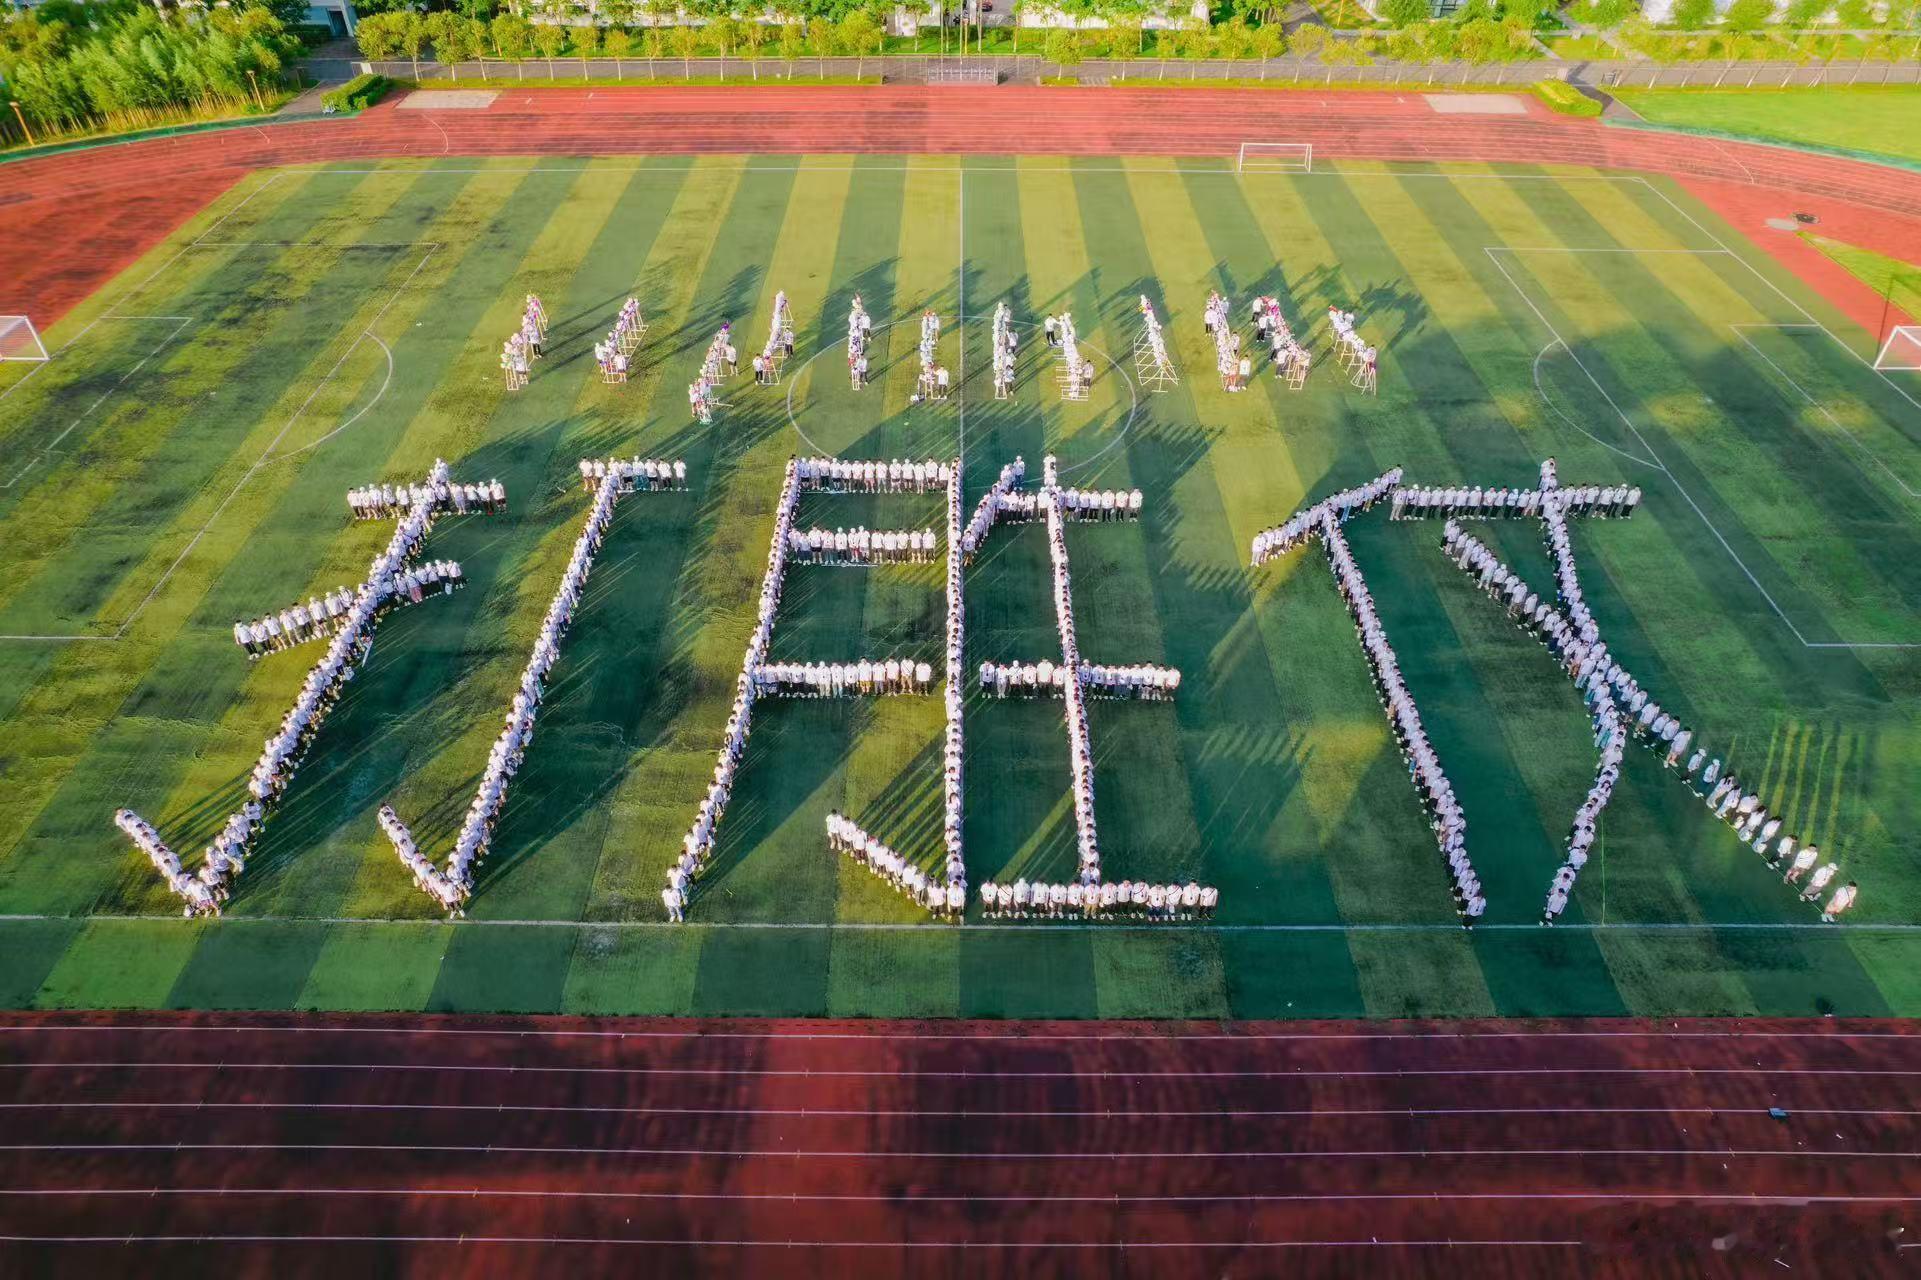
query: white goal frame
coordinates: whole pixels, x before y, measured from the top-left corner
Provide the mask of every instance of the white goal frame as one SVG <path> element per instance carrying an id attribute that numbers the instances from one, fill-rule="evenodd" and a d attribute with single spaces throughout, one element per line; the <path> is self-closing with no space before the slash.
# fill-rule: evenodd
<path id="1" fill-rule="evenodd" d="M 12 315 L 0 314 L 0 362 L 46 363 L 50 357 L 35 327 L 27 315 Z M 10 352 L 5 344 L 18 336 L 22 329 L 31 344 L 30 351 L 26 349 L 17 354 Z"/>
<path id="2" fill-rule="evenodd" d="M 1259 172 L 1312 173 L 1312 143 L 1250 142 L 1245 141 L 1240 144 L 1236 168 L 1238 173 Z"/>
<path id="3" fill-rule="evenodd" d="M 1900 371 L 1921 371 L 1921 325 L 1896 325 L 1890 332 L 1872 366 L 1879 372 Z M 1891 356 L 1898 342 L 1904 343 L 1900 363 L 1892 362 Z"/>

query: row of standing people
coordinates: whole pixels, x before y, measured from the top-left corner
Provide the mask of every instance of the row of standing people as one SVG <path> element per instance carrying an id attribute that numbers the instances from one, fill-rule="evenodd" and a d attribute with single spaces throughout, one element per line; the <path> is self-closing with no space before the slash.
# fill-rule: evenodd
<path id="1" fill-rule="evenodd" d="M 1486 518 L 1541 518 L 1543 499 L 1548 490 L 1486 486 L 1401 486 L 1394 491 L 1389 518 L 1396 520 L 1435 518 L 1465 519 Z M 1637 485 L 1567 487 L 1558 489 L 1560 508 L 1565 514 L 1604 518 L 1631 516 L 1642 500 L 1642 491 Z"/>
<path id="2" fill-rule="evenodd" d="M 1180 687 L 1181 675 L 1178 669 L 1150 664 L 1113 665 L 1082 664 L 1079 680 L 1084 690 L 1117 699 L 1171 700 Z M 1032 663 L 983 663 L 978 671 L 981 690 L 996 697 L 1045 695 L 1058 696 L 1064 689 L 1069 678 L 1068 668 L 1044 658 Z"/>
<path id="3" fill-rule="evenodd" d="M 233 633 L 236 643 L 254 659 L 328 637 L 341 625 L 352 605 L 354 590 L 342 587 L 250 621 L 236 620 Z M 405 569 L 396 582 L 396 597 L 417 604 L 429 594 L 446 594 L 465 584 L 464 574 L 456 561 L 438 560 Z"/>
<path id="4" fill-rule="evenodd" d="M 865 831 L 854 822 L 835 811 L 827 816 L 826 827 L 829 846 L 836 852 L 845 854 L 933 914 L 952 920 L 958 919 L 965 909 L 966 889 L 964 880 L 944 879 L 933 875 Z"/>
<path id="5" fill-rule="evenodd" d="M 787 697 L 826 697 L 908 695 L 927 694 L 933 690 L 934 672 L 932 665 L 911 659 L 891 658 L 847 662 L 768 663 L 754 669 L 752 678 L 755 697 L 771 694 Z"/>
<path id="6" fill-rule="evenodd" d="M 1369 510 L 1376 503 L 1397 493 L 1402 470 L 1396 466 L 1369 482 L 1337 493 L 1297 512 L 1282 524 L 1258 532 L 1252 540 L 1251 563 L 1256 567 L 1319 536 L 1326 518 L 1331 516 L 1337 524 L 1346 522 L 1355 512 Z"/>
<path id="7" fill-rule="evenodd" d="M 630 459 L 610 458 L 583 459 L 578 463 L 583 491 L 591 494 L 597 490 L 601 483 L 611 477 L 621 492 L 685 490 L 687 482 L 686 461 L 636 457 Z"/>
<path id="8" fill-rule="evenodd" d="M 371 652 L 373 627 L 379 613 L 394 599 L 402 575 L 407 571 L 435 516 L 438 489 L 447 483 L 447 464 L 436 460 L 428 485 L 399 521 L 386 546 L 371 560 L 369 571 L 319 660 L 305 677 L 293 703 L 264 744 L 245 784 L 251 798 L 232 814 L 207 850 L 200 870 L 191 877 L 179 871 L 169 874 L 169 886 L 185 900 L 187 914 L 218 914 L 243 866 L 252 841 L 281 797 L 329 711 L 336 705 L 346 683 Z M 120 825 L 128 830 L 137 814 Z"/>
<path id="9" fill-rule="evenodd" d="M 548 324 L 547 314 L 537 294 L 529 293 L 526 297 L 518 327 L 503 344 L 500 361 L 507 388 L 512 391 L 526 386 L 532 360 L 542 357 Z"/>
<path id="10" fill-rule="evenodd" d="M 856 391 L 866 386 L 869 374 L 869 349 L 871 344 L 872 318 L 865 309 L 860 296 L 856 294 L 851 305 L 848 326 L 846 352 L 851 384 Z"/>
<path id="11" fill-rule="evenodd" d="M 874 530 L 858 527 L 852 530 L 815 528 L 790 531 L 788 552 L 796 559 L 807 563 L 859 566 L 887 563 L 924 563 L 932 560 L 937 548 L 935 530 Z"/>
<path id="12" fill-rule="evenodd" d="M 1212 918 L 1218 903 L 1218 889 L 1193 882 L 1160 884 L 1141 881 L 1049 883 L 1027 881 L 1023 878 L 1010 883 L 984 883 L 980 897 L 983 912 L 989 916 L 1024 918 L 1146 919 L 1153 922 Z"/>
<path id="13" fill-rule="evenodd" d="M 746 649 L 712 778 L 661 895 L 669 921 L 683 922 L 686 903 L 696 881 L 710 861 L 718 832 L 746 747 L 756 693 L 753 674 L 766 663 L 785 577 L 787 550 L 800 486 L 798 460 L 789 458 L 776 510 L 767 564 L 756 603 L 757 620 Z"/>
<path id="14" fill-rule="evenodd" d="M 1322 505 L 1320 536 L 1342 595 L 1347 602 L 1380 699 L 1438 847 L 1447 863 L 1458 910 L 1469 925 L 1486 911 L 1486 897 L 1467 853 L 1467 823 L 1458 799 L 1427 734 L 1377 612 L 1368 585 L 1340 529 L 1336 510 Z"/>
<path id="15" fill-rule="evenodd" d="M 347 491 L 347 501 L 354 518 L 364 521 L 395 518 L 424 503 L 429 504 L 435 514 L 500 513 L 506 509 L 506 493 L 503 485 L 496 479 L 478 483 L 464 483 L 444 479 L 425 483 L 377 484 L 356 487 Z"/>
<path id="16" fill-rule="evenodd" d="M 1071 673 L 1061 691 L 1069 744 L 1070 784 L 1075 819 L 1080 881 L 1084 884 L 1097 884 L 1101 877 L 1101 862 L 1095 814 L 1094 777 L 1091 742 L 1082 686 L 1077 676 L 1083 665 L 1079 649 L 1073 607 L 1071 572 L 1067 547 L 1057 459 L 1049 454 L 1043 461 L 1043 491 L 1050 557 L 1052 595 L 1064 668 Z"/>

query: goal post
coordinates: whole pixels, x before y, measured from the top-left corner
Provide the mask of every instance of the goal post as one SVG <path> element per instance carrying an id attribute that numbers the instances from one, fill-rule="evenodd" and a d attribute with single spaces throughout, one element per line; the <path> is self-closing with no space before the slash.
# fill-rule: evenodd
<path id="1" fill-rule="evenodd" d="M 1312 171 L 1312 144 L 1279 142 L 1244 142 L 1240 144 L 1237 160 L 1237 172 L 1293 172 L 1304 173 Z"/>
<path id="2" fill-rule="evenodd" d="M 1878 371 L 1921 371 L 1921 325 L 1897 325 L 1890 332 L 1874 362 L 1874 368 Z"/>
<path id="3" fill-rule="evenodd" d="M 37 332 L 29 318 L 24 315 L 0 315 L 0 361 L 42 363 L 48 360 L 49 356 Z"/>

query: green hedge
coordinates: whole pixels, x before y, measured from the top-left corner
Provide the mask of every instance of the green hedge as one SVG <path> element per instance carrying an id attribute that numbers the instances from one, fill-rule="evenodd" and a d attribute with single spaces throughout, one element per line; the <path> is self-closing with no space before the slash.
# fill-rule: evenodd
<path id="1" fill-rule="evenodd" d="M 393 81 L 383 76 L 369 73 L 360 75 L 340 87 L 325 94 L 322 99 L 323 105 L 335 111 L 358 111 L 375 104 L 394 87 Z"/>
<path id="2" fill-rule="evenodd" d="M 1568 115 L 1591 118 L 1601 116 L 1604 106 L 1563 81 L 1545 80 L 1536 83 L 1533 87 L 1534 94 L 1553 111 Z"/>

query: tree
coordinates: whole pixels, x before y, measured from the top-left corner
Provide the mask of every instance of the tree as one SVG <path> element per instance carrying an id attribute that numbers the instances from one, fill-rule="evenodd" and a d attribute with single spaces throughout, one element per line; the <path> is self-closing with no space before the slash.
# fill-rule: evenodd
<path id="1" fill-rule="evenodd" d="M 750 19 L 744 23 L 741 35 L 741 42 L 744 54 L 749 61 L 752 78 L 757 81 L 758 77 L 758 63 L 768 33 L 766 27 L 759 20 Z"/>
<path id="2" fill-rule="evenodd" d="M 720 55 L 724 59 L 730 56 L 734 45 L 738 42 L 741 24 L 729 14 L 724 14 L 710 21 L 708 28 L 709 33 L 717 43 Z"/>
<path id="3" fill-rule="evenodd" d="M 444 63 L 451 65 L 467 60 L 477 52 L 473 33 L 475 25 L 471 20 L 452 10 L 442 10 L 427 15 L 426 22 L 427 33 L 437 58 Z"/>
<path id="4" fill-rule="evenodd" d="M 400 48 L 399 34 L 394 22 L 396 15 L 388 13 L 366 16 L 358 23 L 355 34 L 356 44 L 364 58 L 370 61 L 382 61 L 392 58 Z"/>
<path id="5" fill-rule="evenodd" d="M 1065 77 L 1067 66 L 1080 64 L 1081 58 L 1080 49 L 1072 31 L 1062 28 L 1055 28 L 1048 33 L 1043 46 L 1043 56 L 1056 64 L 1061 75 Z"/>
<path id="6" fill-rule="evenodd" d="M 805 30 L 800 22 L 791 20 L 783 23 L 778 32 L 777 39 L 780 55 L 786 65 L 788 78 L 792 79 L 794 61 L 805 47 Z"/>
<path id="7" fill-rule="evenodd" d="M 1547 0 L 1501 0 L 1500 11 L 1502 21 L 1513 28 L 1530 32 L 1538 25 L 1549 7 Z"/>
<path id="8" fill-rule="evenodd" d="M 1286 50 L 1286 37 L 1283 27 L 1277 22 L 1266 22 L 1252 30 L 1252 52 L 1261 62 L 1260 79 L 1265 80 L 1269 62 L 1281 56 Z"/>
<path id="9" fill-rule="evenodd" d="M 503 13 L 494 18 L 488 26 L 496 55 L 507 60 L 517 61 L 526 57 L 531 44 L 533 31 L 530 24 L 515 14 Z"/>
<path id="10" fill-rule="evenodd" d="M 884 32 L 871 13 L 864 9 L 857 9 L 847 15 L 841 24 L 841 33 L 846 45 L 857 55 L 857 78 L 864 77 L 864 59 L 869 53 L 878 52 L 884 37 Z"/>
<path id="11" fill-rule="evenodd" d="M 1459 56 L 1470 63 L 1484 63 L 1499 60 L 1508 45 L 1507 33 L 1501 25 L 1487 18 L 1476 18 L 1457 25 L 1458 49 Z"/>
<path id="12" fill-rule="evenodd" d="M 1385 0 L 1380 11 L 1383 18 L 1396 28 L 1402 28 L 1425 21 L 1430 17 L 1430 8 L 1427 0 Z"/>
<path id="13" fill-rule="evenodd" d="M 642 33 L 642 52 L 649 62 L 648 72 L 650 79 L 655 73 L 654 63 L 665 55 L 665 30 L 657 26 L 649 26 Z"/>
<path id="14" fill-rule="evenodd" d="M 581 58 L 583 63 L 582 70 L 583 78 L 587 75 L 586 61 L 599 53 L 602 42 L 602 31 L 597 25 L 589 24 L 571 28 L 572 40 L 575 54 Z"/>
<path id="15" fill-rule="evenodd" d="M 830 56 L 838 50 L 836 27 L 823 17 L 817 16 L 807 20 L 806 29 L 808 41 L 816 57 Z"/>
<path id="16" fill-rule="evenodd" d="M 1223 56 L 1231 60 L 1238 60 L 1245 57 L 1251 45 L 1251 32 L 1243 18 L 1237 15 L 1217 28 L 1218 47 Z"/>
<path id="17" fill-rule="evenodd" d="M 1714 14 L 1714 0 L 1675 0 L 1673 11 L 1673 20 L 1678 27 L 1687 30 L 1699 30 L 1705 27 L 1712 21 Z"/>
<path id="18" fill-rule="evenodd" d="M 568 37 L 566 28 L 552 23 L 534 24 L 533 38 L 536 49 L 543 58 L 551 60 L 559 56 L 566 46 Z"/>
<path id="19" fill-rule="evenodd" d="M 606 55 L 619 61 L 632 52 L 634 41 L 632 34 L 626 28 L 617 26 L 607 29 L 602 41 Z"/>
<path id="20" fill-rule="evenodd" d="M 1869 28 L 1875 25 L 1875 6 L 1872 0 L 1842 0 L 1836 7 L 1837 18 L 1842 27 L 1858 30 Z"/>
<path id="21" fill-rule="evenodd" d="M 1027 5 L 1026 0 L 1010 0 L 1009 11 L 1013 29 L 1013 50 L 1014 56 L 1019 57 L 1019 40 Z"/>
<path id="22" fill-rule="evenodd" d="M 1833 6 L 1832 0 L 1790 0 L 1784 15 L 1787 25 L 1796 28 L 1814 27 Z"/>
<path id="23" fill-rule="evenodd" d="M 628 27 L 632 25 L 637 7 L 633 0 L 600 0 L 598 7 L 599 14 L 607 20 L 611 29 Z"/>
<path id="24" fill-rule="evenodd" d="M 1326 27 L 1314 24 L 1304 24 L 1295 30 L 1288 39 L 1288 48 L 1290 53 L 1297 57 L 1304 58 L 1313 57 L 1322 53 L 1328 45 L 1328 36 Z"/>
<path id="25" fill-rule="evenodd" d="M 684 74 L 691 79 L 691 58 L 699 49 L 701 41 L 698 29 L 688 25 L 676 25 L 670 31 L 670 42 L 676 56 L 683 57 Z"/>
<path id="26" fill-rule="evenodd" d="M 1745 33 L 1757 31 L 1769 22 L 1773 14 L 1773 0 L 1734 0 L 1724 15 L 1724 23 L 1730 31 Z"/>

